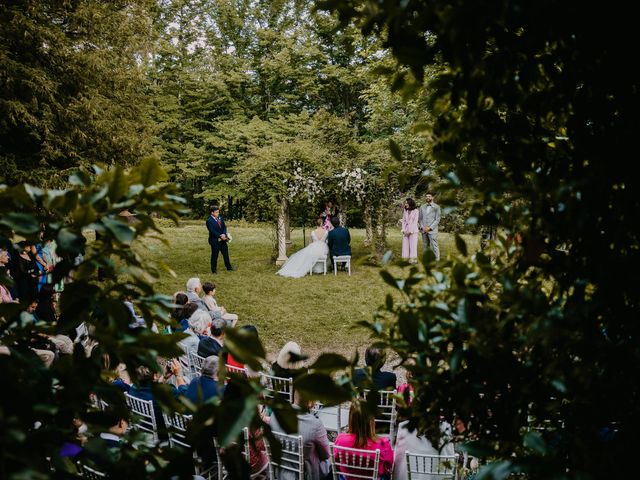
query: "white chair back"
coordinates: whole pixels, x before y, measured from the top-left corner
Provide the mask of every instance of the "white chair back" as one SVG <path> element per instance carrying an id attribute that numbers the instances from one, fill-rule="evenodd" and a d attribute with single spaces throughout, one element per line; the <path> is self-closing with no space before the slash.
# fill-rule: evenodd
<path id="1" fill-rule="evenodd" d="M 455 455 L 435 455 L 419 454 L 410 452 L 406 452 L 407 472 L 408 480 L 456 480 L 457 460 Z"/>
<path id="2" fill-rule="evenodd" d="M 136 428 L 145 432 L 149 433 L 152 437 L 154 445 L 158 442 L 158 429 L 152 400 L 144 400 L 133 396 L 128 393 L 125 393 L 126 402 L 131 412 L 136 416 L 132 421 L 132 425 Z"/>
<path id="3" fill-rule="evenodd" d="M 396 390 L 390 391 L 382 391 L 378 391 L 379 398 L 378 403 L 378 411 L 375 418 L 376 432 L 378 435 L 388 437 L 393 446 L 395 443 L 397 411 L 395 395 L 397 394 Z M 366 398 L 369 391 L 364 391 L 364 397 Z"/>
<path id="4" fill-rule="evenodd" d="M 246 377 L 247 375 L 247 371 L 246 367 L 240 367 L 228 364 L 225 364 L 226 375 L 227 374 L 236 374 L 241 375 Z"/>
<path id="5" fill-rule="evenodd" d="M 92 480 L 101 480 L 107 478 L 106 473 L 101 472 L 85 465 L 80 463 L 81 474 L 82 472 L 82 478 Z"/>
<path id="6" fill-rule="evenodd" d="M 187 423 L 192 419 L 192 415 L 184 415 L 180 413 L 174 413 L 170 415 L 163 412 L 163 416 L 166 428 L 168 429 L 169 443 L 170 448 L 176 447 L 191 448 L 191 446 L 186 440 Z"/>
<path id="7" fill-rule="evenodd" d="M 331 454 L 330 458 L 334 480 L 344 479 L 345 480 L 377 480 L 380 457 L 380 450 L 376 449 L 375 451 L 343 447 L 334 445 L 330 445 Z"/>
<path id="8" fill-rule="evenodd" d="M 226 480 L 229 476 L 227 471 L 223 463 L 224 451 L 220 446 L 216 438 L 214 436 L 214 447 L 216 451 L 218 471 L 217 470 L 219 480 Z M 249 464 L 250 457 L 249 431 L 247 427 L 243 428 L 242 441 L 242 455 L 245 461 Z"/>
<path id="9" fill-rule="evenodd" d="M 269 398 L 273 398 L 277 395 L 285 399 L 290 403 L 293 403 L 294 396 L 293 379 L 291 378 L 278 377 L 266 374 L 261 372 L 261 382 L 266 391 L 265 396 Z"/>
<path id="10" fill-rule="evenodd" d="M 269 443 L 265 443 L 267 453 L 269 460 L 269 466 L 270 478 L 274 480 L 280 478 L 280 474 L 285 471 L 292 472 L 295 476 L 295 480 L 304 480 L 304 455 L 302 439 L 301 435 L 295 436 L 277 432 L 272 432 L 276 439 L 281 444 L 281 458 L 279 462 L 274 461 Z"/>
<path id="11" fill-rule="evenodd" d="M 319 419 L 321 420 L 326 430 L 330 432 L 340 433 L 346 430 L 348 426 L 348 414 L 349 404 L 340 404 L 336 406 L 325 406 L 317 401 L 314 407 L 314 412 Z"/>
<path id="12" fill-rule="evenodd" d="M 191 367 L 191 371 L 193 376 L 201 376 L 202 366 L 205 358 L 200 356 L 194 351 L 190 351 L 188 355 L 189 357 L 189 362 Z"/>

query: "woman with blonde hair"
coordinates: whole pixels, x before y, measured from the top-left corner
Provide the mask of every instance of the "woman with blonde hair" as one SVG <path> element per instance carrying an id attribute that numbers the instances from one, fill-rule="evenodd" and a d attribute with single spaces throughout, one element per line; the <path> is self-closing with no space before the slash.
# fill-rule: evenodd
<path id="1" fill-rule="evenodd" d="M 339 447 L 345 447 L 372 451 L 371 458 L 373 462 L 375 450 L 380 450 L 380 456 L 378 470 L 378 478 L 381 480 L 389 479 L 393 465 L 394 454 L 388 438 L 384 437 L 377 437 L 375 429 L 375 419 L 373 415 L 365 411 L 359 401 L 354 400 L 351 405 L 349 413 L 348 433 L 340 433 L 335 441 L 335 445 Z M 361 475 L 361 470 L 355 469 L 347 469 L 340 467 L 342 472 L 348 476 L 357 475 Z"/>

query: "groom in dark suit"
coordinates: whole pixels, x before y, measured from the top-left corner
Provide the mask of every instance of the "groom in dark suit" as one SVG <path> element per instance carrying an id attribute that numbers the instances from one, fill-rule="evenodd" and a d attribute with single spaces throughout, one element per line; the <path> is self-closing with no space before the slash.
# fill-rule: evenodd
<path id="1" fill-rule="evenodd" d="M 234 270 L 229 259 L 227 229 L 224 220 L 220 215 L 220 207 L 213 205 L 210 210 L 211 214 L 206 223 L 209 234 L 208 241 L 211 247 L 211 273 L 217 273 L 217 262 L 219 253 L 222 253 L 226 270 Z"/>
<path id="2" fill-rule="evenodd" d="M 331 222 L 334 228 L 328 233 L 327 240 L 331 258 L 335 256 L 351 255 L 350 236 L 348 229 L 340 226 L 339 218 L 336 216 L 331 218 Z"/>

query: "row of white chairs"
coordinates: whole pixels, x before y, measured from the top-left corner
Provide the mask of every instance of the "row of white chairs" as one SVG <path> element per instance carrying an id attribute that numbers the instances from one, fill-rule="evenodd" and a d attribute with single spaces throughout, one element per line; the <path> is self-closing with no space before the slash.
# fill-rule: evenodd
<path id="1" fill-rule="evenodd" d="M 375 479 L 377 475 L 380 451 L 352 449 L 331 445 L 331 460 L 333 471 L 337 472 L 343 468 L 351 469 L 351 473 L 341 472 L 343 479 Z M 406 460 L 409 479 L 456 479 L 456 456 L 433 456 L 407 452 Z M 280 462 L 275 462 L 267 441 L 266 445 L 269 462 L 270 478 L 277 479 L 282 470 L 294 472 L 300 480 L 304 478 L 304 465 L 302 437 L 273 432 L 283 448 Z M 131 426 L 149 434 L 151 442 L 158 443 L 158 429 L 152 400 L 143 400 L 125 393 L 126 402 L 134 416 Z M 192 417 L 178 413 L 170 415 L 163 413 L 164 422 L 168 430 L 169 447 L 191 448 L 186 439 L 187 426 Z M 195 474 L 223 479 L 226 473 L 220 461 L 205 470 L 200 467 L 200 462 L 194 451 L 194 459 L 196 466 Z M 249 443 L 248 428 L 243 430 L 243 453 L 248 459 Z M 88 467 L 83 466 L 86 478 L 100 478 Z M 382 392 L 385 397 L 392 398 L 393 392 Z M 219 458 L 220 453 L 217 443 L 213 441 Z M 339 416 L 341 409 L 339 405 L 337 411 Z M 334 480 L 338 479 L 334 472 Z"/>

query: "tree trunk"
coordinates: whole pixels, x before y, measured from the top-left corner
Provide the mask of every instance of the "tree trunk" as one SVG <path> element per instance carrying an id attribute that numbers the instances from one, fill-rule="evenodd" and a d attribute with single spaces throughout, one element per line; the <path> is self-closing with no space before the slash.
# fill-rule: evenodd
<path id="1" fill-rule="evenodd" d="M 381 262 L 387 248 L 386 237 L 385 213 L 383 208 L 379 208 L 376 215 L 376 219 L 375 232 L 376 232 L 374 244 L 374 254 L 377 261 Z"/>
<path id="2" fill-rule="evenodd" d="M 289 249 L 292 245 L 291 237 L 290 220 L 290 208 L 288 200 L 286 203 L 286 208 L 284 212 L 285 228 L 285 238 L 286 248 Z"/>
<path id="3" fill-rule="evenodd" d="M 277 238 L 278 256 L 276 260 L 276 265 L 281 266 L 285 263 L 288 258 L 286 254 L 286 213 L 288 209 L 288 203 L 286 199 L 282 199 L 280 202 L 280 206 L 278 214 L 277 227 Z"/>
<path id="4" fill-rule="evenodd" d="M 374 229 L 373 208 L 370 203 L 366 203 L 364 210 L 365 232 L 364 247 L 371 247 L 373 241 L 374 233 Z"/>
<path id="5" fill-rule="evenodd" d="M 347 225 L 347 214 L 346 212 L 348 207 L 348 203 L 349 202 L 345 201 L 340 204 L 340 206 L 338 216 L 341 226 L 345 227 L 346 229 Z"/>
<path id="6" fill-rule="evenodd" d="M 489 225 L 483 227 L 481 231 L 481 239 L 480 246 L 481 250 L 485 249 L 490 241 L 495 241 L 497 237 L 497 225 Z"/>

